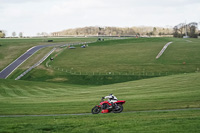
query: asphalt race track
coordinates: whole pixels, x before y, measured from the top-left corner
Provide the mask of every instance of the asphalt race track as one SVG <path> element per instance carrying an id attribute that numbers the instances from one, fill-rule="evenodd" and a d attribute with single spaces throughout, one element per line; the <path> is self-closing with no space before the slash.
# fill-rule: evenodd
<path id="1" fill-rule="evenodd" d="M 36 115 L 0 115 L 0 118 L 7 117 L 37 117 L 52 116 L 70 116 L 77 115 L 75 116 L 88 115 L 92 115 L 92 113 L 83 113 L 79 114 L 48 114 L 44 115 L 46 114 Z M 183 109 L 175 109 L 159 110 L 154 110 L 140 111 L 136 111 L 122 112 L 123 113 L 142 113 L 147 112 L 145 113 L 160 112 L 170 112 L 174 111 L 172 112 L 177 111 L 187 111 L 196 110 L 200 110 L 200 108 L 187 108 Z M 103 113 L 99 113 L 100 115 Z M 93 114 L 96 115 L 98 114 Z"/>
<path id="2" fill-rule="evenodd" d="M 0 79 L 5 79 L 17 68 L 25 61 L 31 56 L 35 53 L 42 48 L 47 47 L 53 46 L 58 44 L 52 44 L 50 45 L 41 45 L 33 47 L 26 52 L 14 61 L 0 72 Z"/>

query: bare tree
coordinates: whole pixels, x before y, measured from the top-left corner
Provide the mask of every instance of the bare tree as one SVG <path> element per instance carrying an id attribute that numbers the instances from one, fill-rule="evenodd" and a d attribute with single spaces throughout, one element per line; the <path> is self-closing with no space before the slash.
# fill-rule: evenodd
<path id="1" fill-rule="evenodd" d="M 193 38 L 197 38 L 198 34 L 197 32 L 198 28 L 198 23 L 194 22 L 192 22 L 188 24 L 189 34 L 189 36 Z"/>
<path id="2" fill-rule="evenodd" d="M 13 32 L 12 35 L 14 38 L 16 36 L 16 32 Z"/>
<path id="3" fill-rule="evenodd" d="M 157 28 L 155 26 L 153 29 L 153 35 L 157 35 Z"/>
<path id="4" fill-rule="evenodd" d="M 21 38 L 23 37 L 23 33 L 21 31 L 19 34 L 20 39 Z"/>
<path id="5" fill-rule="evenodd" d="M 173 32 L 174 37 L 178 37 L 183 38 L 181 37 L 185 36 L 189 35 L 189 37 L 194 38 L 196 38 L 198 35 L 197 31 L 198 27 L 198 23 L 194 22 L 192 22 L 188 24 L 182 23 L 181 23 L 177 25 L 173 28 L 174 32 L 174 34 Z"/>
<path id="6" fill-rule="evenodd" d="M 5 33 L 3 30 L 0 30 L 0 38 L 4 38 L 6 34 Z"/>

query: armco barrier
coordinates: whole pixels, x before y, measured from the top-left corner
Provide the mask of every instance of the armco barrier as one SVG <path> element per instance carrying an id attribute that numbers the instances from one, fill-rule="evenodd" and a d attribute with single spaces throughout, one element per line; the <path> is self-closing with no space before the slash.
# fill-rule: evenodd
<path id="1" fill-rule="evenodd" d="M 167 48 L 172 42 L 170 42 L 166 44 L 159 53 L 156 57 L 157 60 L 164 52 Z"/>

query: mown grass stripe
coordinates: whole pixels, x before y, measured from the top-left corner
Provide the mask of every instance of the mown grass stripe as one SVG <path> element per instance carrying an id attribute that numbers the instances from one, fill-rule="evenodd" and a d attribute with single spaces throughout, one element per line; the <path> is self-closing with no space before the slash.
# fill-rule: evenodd
<path id="1" fill-rule="evenodd" d="M 11 97 L 13 96 L 9 95 L 3 85 L 2 87 L 1 85 L 0 90 L 0 95 L 3 97 Z"/>
<path id="2" fill-rule="evenodd" d="M 26 89 L 24 85 L 12 85 L 13 88 L 16 88 L 22 92 L 25 97 L 30 97 L 32 95 L 28 92 L 30 91 Z"/>
<path id="3" fill-rule="evenodd" d="M 35 88 L 39 91 L 37 92 L 41 92 L 43 94 L 49 95 L 50 94 L 54 94 L 54 92 L 53 92 L 49 89 L 47 89 L 42 87 L 37 86 L 33 87 Z"/>
<path id="4" fill-rule="evenodd" d="M 1 85 L 0 92 L 1 90 L 1 95 L 5 97 L 14 97 L 15 95 L 12 90 L 12 89 L 8 87 L 5 85 Z"/>
<path id="5" fill-rule="evenodd" d="M 33 89 L 31 85 L 31 87 L 29 86 L 24 86 L 24 87 L 31 96 L 37 96 L 38 94 L 38 92 L 34 89 Z"/>
<path id="6" fill-rule="evenodd" d="M 27 96 L 22 92 L 24 91 L 20 88 L 18 88 L 12 85 L 7 85 L 8 89 L 9 87 L 12 92 L 13 90 L 13 94 L 17 95 L 16 96 L 16 97 L 20 96 L 19 97 Z"/>

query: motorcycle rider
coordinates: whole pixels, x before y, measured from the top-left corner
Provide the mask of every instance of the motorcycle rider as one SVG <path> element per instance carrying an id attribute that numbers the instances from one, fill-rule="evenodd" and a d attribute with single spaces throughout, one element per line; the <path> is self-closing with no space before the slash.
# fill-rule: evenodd
<path id="1" fill-rule="evenodd" d="M 111 103 L 112 107 L 110 108 L 114 108 L 115 106 L 115 104 L 114 103 L 118 101 L 117 97 L 112 94 L 109 95 L 101 98 L 104 99 L 108 99 L 108 102 Z"/>

